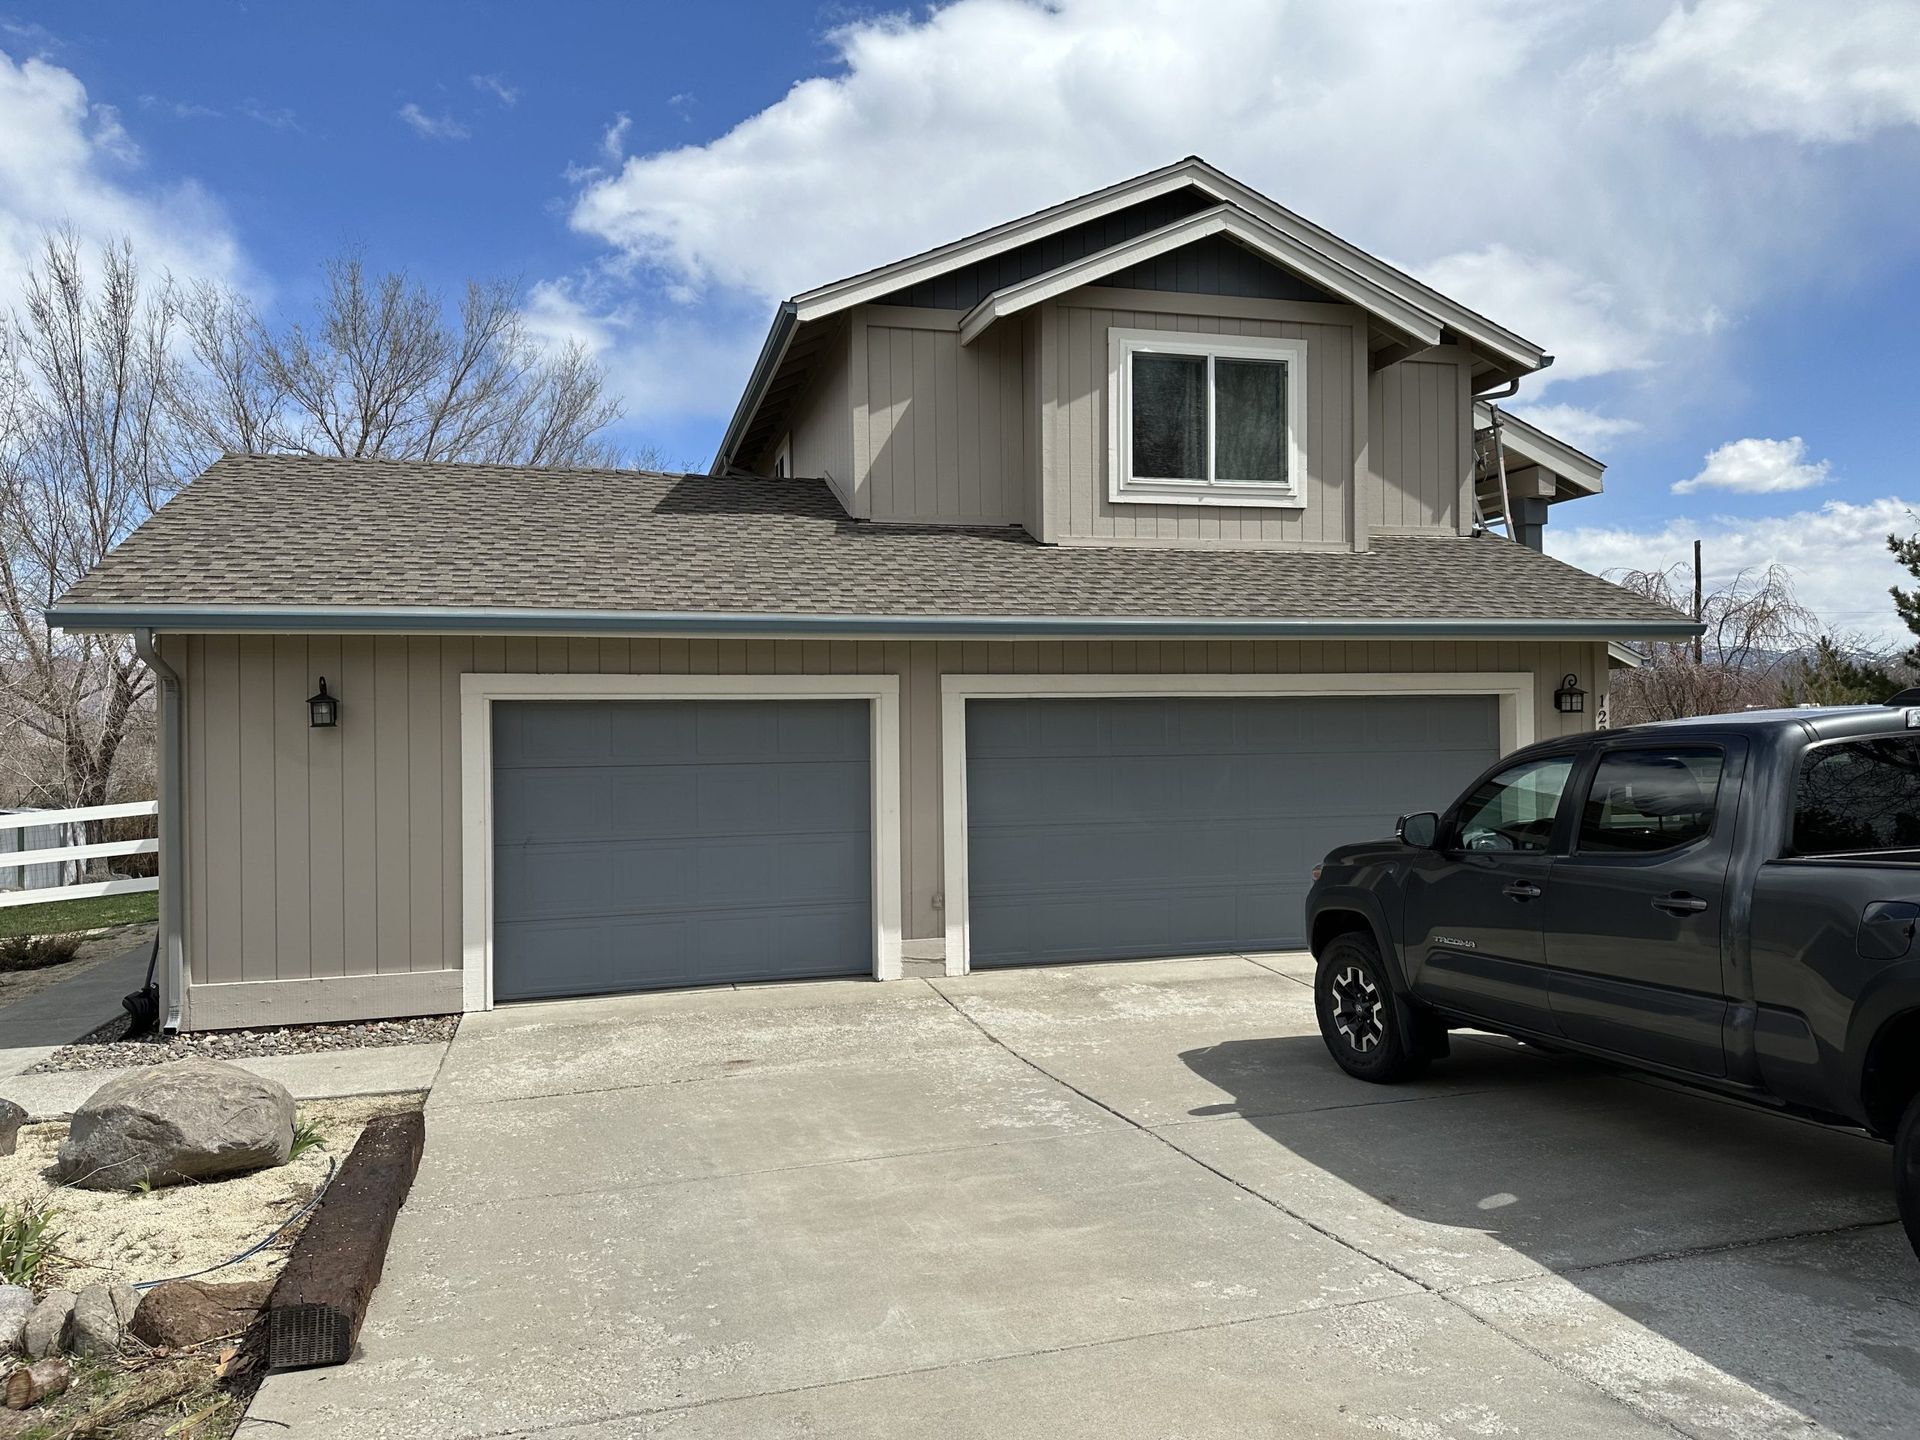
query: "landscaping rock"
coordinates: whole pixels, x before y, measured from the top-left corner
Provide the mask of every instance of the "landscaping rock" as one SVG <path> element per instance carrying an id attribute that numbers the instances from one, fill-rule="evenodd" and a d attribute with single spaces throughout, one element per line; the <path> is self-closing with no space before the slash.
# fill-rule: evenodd
<path id="1" fill-rule="evenodd" d="M 286 1087 L 231 1065 L 194 1058 L 136 1071 L 106 1083 L 75 1111 L 57 1160 L 62 1183 L 93 1189 L 129 1189 L 143 1183 L 158 1186 L 207 1179 L 288 1163 L 293 1136 L 294 1102 Z"/>
<path id="2" fill-rule="evenodd" d="M 131 1287 L 123 1284 L 107 1285 L 96 1284 L 85 1287 L 77 1295 L 73 1309 L 70 1344 L 71 1353 L 84 1356 L 108 1357 L 117 1353 L 138 1305 L 138 1297 Z"/>
<path id="3" fill-rule="evenodd" d="M 0 1157 L 16 1153 L 18 1132 L 21 1126 L 28 1118 L 28 1111 L 11 1100 L 0 1099 Z"/>
<path id="4" fill-rule="evenodd" d="M 66 1346 L 77 1296 L 72 1291 L 53 1290 L 44 1295 L 29 1314 L 24 1327 L 24 1350 L 31 1359 L 41 1359 L 60 1353 Z"/>
<path id="5" fill-rule="evenodd" d="M 273 1288 L 273 1279 L 246 1282 L 214 1283 L 186 1280 L 166 1282 L 147 1292 L 140 1300 L 130 1327 L 132 1335 L 151 1347 L 174 1350 L 182 1349 L 245 1330 L 254 1321 Z"/>
<path id="6" fill-rule="evenodd" d="M 23 1352 L 26 1319 L 34 1306 L 34 1298 L 31 1291 L 23 1287 L 8 1285 L 0 1287 L 0 1357 Z"/>

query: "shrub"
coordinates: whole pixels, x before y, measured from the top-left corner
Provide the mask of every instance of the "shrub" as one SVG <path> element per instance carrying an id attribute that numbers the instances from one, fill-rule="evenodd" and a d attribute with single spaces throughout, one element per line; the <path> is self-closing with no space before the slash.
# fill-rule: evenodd
<path id="1" fill-rule="evenodd" d="M 54 1253 L 54 1247 L 61 1233 L 53 1224 L 57 1212 L 29 1200 L 17 1205 L 0 1205 L 0 1279 L 11 1285 L 31 1287 L 40 1266 Z"/>
<path id="2" fill-rule="evenodd" d="M 0 938 L 0 971 L 26 971 L 64 963 L 76 958 L 82 938 L 74 935 L 22 936 Z"/>

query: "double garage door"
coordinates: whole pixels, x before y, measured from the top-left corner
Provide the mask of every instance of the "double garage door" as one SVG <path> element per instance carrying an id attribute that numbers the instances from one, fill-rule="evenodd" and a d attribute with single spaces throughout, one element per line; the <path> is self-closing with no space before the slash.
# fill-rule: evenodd
<path id="1" fill-rule="evenodd" d="M 1299 946 L 1309 867 L 1336 844 L 1387 834 L 1397 813 L 1442 804 L 1499 752 L 1496 700 L 1468 698 L 1199 697 L 970 700 L 966 707 L 968 907 L 975 967 Z M 872 726 L 866 700 L 664 701 L 503 701 L 494 703 L 494 995 L 503 1000 L 789 978 L 871 974 L 873 962 Z"/>

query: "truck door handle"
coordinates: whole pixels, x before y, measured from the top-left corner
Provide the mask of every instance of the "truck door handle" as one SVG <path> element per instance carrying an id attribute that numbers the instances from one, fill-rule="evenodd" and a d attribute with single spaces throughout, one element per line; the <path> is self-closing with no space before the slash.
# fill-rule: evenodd
<path id="1" fill-rule="evenodd" d="M 1708 903 L 1705 899 L 1682 892 L 1677 892 L 1671 895 L 1655 898 L 1652 902 L 1653 907 L 1676 916 L 1682 916 L 1704 912 L 1708 907 Z"/>
<path id="2" fill-rule="evenodd" d="M 1527 881 L 1516 881 L 1504 887 L 1503 894 L 1516 901 L 1529 901 L 1540 897 L 1543 892 L 1539 885 Z"/>

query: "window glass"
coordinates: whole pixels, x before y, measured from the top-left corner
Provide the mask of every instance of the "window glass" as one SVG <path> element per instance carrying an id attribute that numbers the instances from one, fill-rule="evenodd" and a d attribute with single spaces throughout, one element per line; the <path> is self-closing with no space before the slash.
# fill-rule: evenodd
<path id="1" fill-rule="evenodd" d="M 1285 484 L 1287 477 L 1286 362 L 1218 357 L 1215 362 L 1216 479 L 1244 483 Z"/>
<path id="2" fill-rule="evenodd" d="M 1920 847 L 1920 737 L 1898 736 L 1837 744 L 1813 751 L 1803 764 L 1797 791 L 1792 841 L 1795 853 L 1816 854 Z"/>
<path id="3" fill-rule="evenodd" d="M 1701 839 L 1711 831 L 1724 757 L 1717 750 L 1648 750 L 1615 751 L 1604 756 L 1596 769 L 1582 812 L 1576 849 L 1583 853 L 1646 853 L 1672 849 Z"/>
<path id="4" fill-rule="evenodd" d="M 1208 359 L 1204 356 L 1138 353 L 1132 357 L 1132 474 L 1142 478 L 1201 480 L 1207 479 L 1207 413 L 1206 392 Z"/>
<path id="5" fill-rule="evenodd" d="M 1482 783 L 1462 806 L 1456 828 L 1460 847 L 1470 851 L 1543 851 L 1548 848 L 1555 816 L 1572 767 L 1571 757 L 1556 757 L 1521 764 L 1499 773 Z"/>

